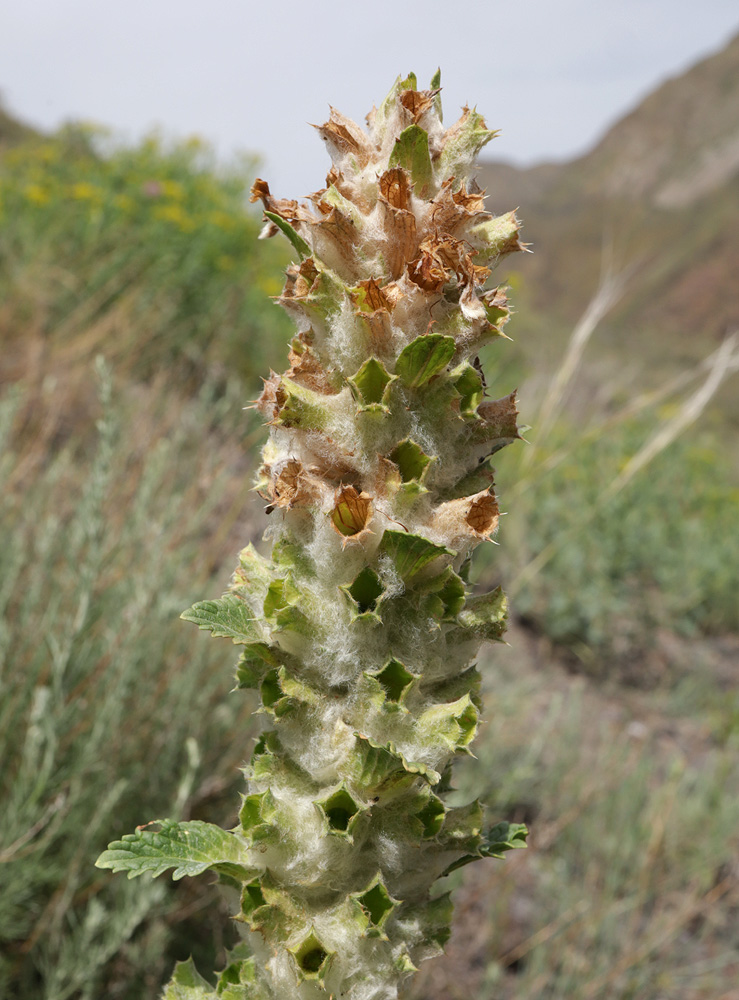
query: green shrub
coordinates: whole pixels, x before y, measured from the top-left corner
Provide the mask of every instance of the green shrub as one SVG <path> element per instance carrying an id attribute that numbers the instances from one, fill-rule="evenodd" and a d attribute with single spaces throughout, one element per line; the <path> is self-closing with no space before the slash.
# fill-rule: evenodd
<path id="1" fill-rule="evenodd" d="M 604 491 L 639 445 L 643 435 L 635 425 L 623 425 L 596 439 L 574 447 L 568 458 L 519 488 L 511 514 L 501 521 L 501 554 L 505 576 L 511 580 L 538 554 L 551 546 L 551 558 L 524 584 L 514 600 L 518 615 L 532 620 L 556 641 L 567 645 L 595 663 L 606 657 L 631 657 L 651 646 L 660 627 L 685 636 L 739 629 L 739 605 L 736 600 L 736 567 L 739 563 L 739 533 L 736 528 L 738 494 L 717 446 L 677 441 L 612 498 L 604 500 Z M 561 425 L 540 465 L 575 436 L 573 429 Z"/>
<path id="2" fill-rule="evenodd" d="M 92 867 L 100 846 L 121 827 L 161 813 L 236 821 L 231 808 L 239 763 L 248 753 L 252 726 L 242 700 L 227 700 L 218 651 L 184 633 L 177 618 L 181 607 L 201 591 L 218 565 L 217 538 L 208 526 L 240 517 L 247 495 L 239 481 L 226 490 L 221 468 L 237 460 L 214 441 L 211 423 L 237 408 L 241 395 L 228 391 L 220 402 L 208 385 L 197 400 L 183 406 L 176 398 L 152 399 L 139 391 L 126 393 L 123 408 L 106 403 L 93 462 L 78 433 L 29 480 L 25 472 L 40 465 L 28 459 L 36 440 L 22 441 L 13 432 L 13 414 L 24 401 L 21 390 L 2 398 L 3 457 L 0 469 L 4 490 L 0 506 L 0 673 L 3 695 L 0 705 L 0 955 L 0 996 L 35 1000 L 153 996 L 173 961 L 203 947 L 194 942 L 177 949 L 184 914 L 175 915 L 174 895 L 164 886 L 109 879 Z M 189 906 L 209 903 L 212 923 L 219 925 L 218 904 L 206 891 L 189 898 Z M 202 959 L 214 960 L 210 940 Z"/>
<path id="3" fill-rule="evenodd" d="M 450 956 L 455 966 L 448 975 L 442 962 L 422 971 L 417 1000 L 471 997 L 487 1000 L 710 1000 L 733 995 L 739 951 L 735 932 L 739 885 L 735 865 L 739 819 L 739 772 L 736 733 L 731 744 L 720 748 L 704 737 L 706 717 L 691 704 L 689 719 L 669 715 L 670 692 L 623 698 L 555 668 L 543 671 L 539 662 L 527 664 L 525 639 L 518 633 L 511 649 L 496 649 L 484 671 L 495 722 L 481 740 L 477 760 L 458 776 L 460 795 L 479 789 L 480 771 L 488 777 L 484 795 L 501 813 L 532 821 L 532 844 L 508 864 L 474 874 L 459 918 L 462 929 Z"/>
<path id="4" fill-rule="evenodd" d="M 252 380 L 282 353 L 288 325 L 267 298 L 280 291 L 279 269 L 288 257 L 276 244 L 256 244 L 260 224 L 245 202 L 256 164 L 247 158 L 229 169 L 216 167 L 211 153 L 198 139 L 169 146 L 153 136 L 134 146 L 113 145 L 98 129 L 69 128 L 43 141 L 26 140 L 0 156 L 0 290 L 5 306 L 0 318 L 5 338 L 24 337 L 36 329 L 53 342 L 66 361 L 90 358 L 101 349 L 117 366 L 147 376 L 177 361 L 199 366 L 203 358 L 221 361 L 232 371 Z"/>

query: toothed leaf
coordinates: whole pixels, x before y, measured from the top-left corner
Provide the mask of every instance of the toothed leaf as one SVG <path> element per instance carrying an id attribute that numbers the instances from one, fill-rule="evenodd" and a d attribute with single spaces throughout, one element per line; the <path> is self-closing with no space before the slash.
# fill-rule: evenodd
<path id="1" fill-rule="evenodd" d="M 399 356 L 396 365 L 396 373 L 409 388 L 419 388 L 445 369 L 455 352 L 456 347 L 454 338 L 437 334 L 427 334 L 417 338 L 405 347 Z"/>
<path id="2" fill-rule="evenodd" d="M 382 550 L 391 557 L 400 576 L 407 583 L 413 581 L 423 569 L 436 559 L 443 556 L 454 556 L 454 552 L 446 547 L 435 544 L 425 537 L 403 532 L 391 530 L 386 530 L 383 535 L 381 546 Z"/>
<path id="3" fill-rule="evenodd" d="M 236 594 L 225 594 L 221 599 L 198 602 L 180 616 L 184 620 L 196 624 L 200 629 L 211 631 L 214 637 L 230 638 L 234 644 L 249 644 L 262 638 L 259 627 L 250 610 Z"/>
<path id="4" fill-rule="evenodd" d="M 528 828 L 523 824 L 500 822 L 486 832 L 482 837 L 474 853 L 465 855 L 449 866 L 442 874 L 447 875 L 455 870 L 481 858 L 491 858 L 502 859 L 507 851 L 526 847 L 526 839 L 528 835 Z"/>
<path id="5" fill-rule="evenodd" d="M 195 876 L 210 869 L 233 878 L 245 878 L 252 869 L 246 862 L 247 846 L 241 839 L 215 825 L 201 821 L 175 822 L 168 820 L 156 820 L 117 841 L 111 843 L 96 861 L 97 868 L 109 868 L 116 872 L 125 871 L 130 879 L 149 871 L 154 878 L 173 867 L 172 879 L 177 880 L 185 876 Z M 153 824 L 159 826 L 159 830 L 149 829 Z"/>
<path id="6" fill-rule="evenodd" d="M 211 985 L 200 975 L 195 966 L 193 961 L 190 957 L 187 961 L 177 963 L 173 976 L 165 989 L 161 1000 L 217 1000 L 218 995 Z"/>
<path id="7" fill-rule="evenodd" d="M 466 628 L 487 641 L 496 641 L 500 640 L 505 631 L 507 622 L 507 600 L 502 590 L 499 586 L 494 591 L 467 599 L 465 607 L 459 614 L 457 620 Z"/>

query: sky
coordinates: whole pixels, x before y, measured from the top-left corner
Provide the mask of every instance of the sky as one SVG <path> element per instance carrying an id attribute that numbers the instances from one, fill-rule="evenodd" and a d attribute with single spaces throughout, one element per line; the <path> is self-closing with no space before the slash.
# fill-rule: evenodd
<path id="1" fill-rule="evenodd" d="M 278 197 L 299 197 L 323 186 L 328 163 L 323 144 L 307 123 L 319 124 L 328 117 L 328 104 L 361 121 L 373 104 L 379 104 L 397 75 L 415 71 L 422 87 L 441 66 L 446 123 L 453 121 L 464 103 L 474 105 L 501 134 L 486 150 L 486 155 L 522 164 L 573 157 L 589 149 L 608 127 L 662 81 L 723 46 L 739 29 L 737 0 L 517 0 L 472 0 L 456 5 L 438 0 L 313 1 L 271 0 L 25 0 L 0 0 L 0 92 L 8 109 L 31 124 L 50 129 L 71 118 L 110 125 L 124 140 L 136 139 L 156 126 L 173 138 L 197 134 L 213 143 L 222 159 L 240 151 L 258 152 L 264 159 L 260 171 Z"/>

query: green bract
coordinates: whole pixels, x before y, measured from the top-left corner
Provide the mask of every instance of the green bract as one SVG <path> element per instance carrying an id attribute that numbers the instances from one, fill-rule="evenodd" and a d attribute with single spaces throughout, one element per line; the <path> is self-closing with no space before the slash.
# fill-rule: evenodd
<path id="1" fill-rule="evenodd" d="M 436 880 L 476 858 L 495 857 L 525 842 L 523 826 L 485 820 L 481 804 L 451 808 L 445 797 L 454 756 L 469 753 L 480 715 L 480 677 L 472 662 L 482 642 L 501 639 L 505 626 L 506 602 L 501 591 L 472 596 L 465 577 L 471 551 L 497 529 L 498 509 L 486 457 L 517 437 L 515 394 L 488 401 L 476 350 L 501 332 L 508 315 L 504 290 L 486 288 L 490 264 L 520 247 L 513 213 L 495 219 L 485 211 L 483 195 L 469 178 L 476 152 L 492 137 L 478 113 L 465 110 L 459 122 L 444 131 L 437 85 L 420 92 L 412 75 L 396 83 L 365 131 L 334 111 L 320 130 L 333 160 L 327 188 L 310 196 L 311 207 L 273 198 L 266 183 L 258 179 L 252 193 L 265 204 L 265 236 L 284 233 L 297 253 L 280 300 L 297 324 L 287 372 L 270 376 L 256 405 L 271 426 L 257 485 L 273 518 L 271 561 L 246 547 L 226 596 L 197 604 L 182 617 L 244 648 L 237 665 L 237 686 L 258 690 L 267 726 L 252 755 L 238 827 L 229 833 L 207 824 L 160 822 L 109 846 L 97 864 L 134 875 L 174 868 L 174 878 L 210 870 L 242 894 L 238 919 L 247 939 L 212 989 L 190 963 L 178 966 L 166 998 L 303 998 L 332 996 L 355 1000 L 392 1000 L 421 960 L 439 952 L 448 936 L 452 909 L 447 895 L 433 892 Z"/>

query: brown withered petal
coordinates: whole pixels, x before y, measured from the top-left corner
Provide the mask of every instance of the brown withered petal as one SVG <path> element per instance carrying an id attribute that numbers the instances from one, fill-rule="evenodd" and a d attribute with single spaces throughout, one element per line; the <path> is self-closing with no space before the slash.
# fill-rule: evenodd
<path id="1" fill-rule="evenodd" d="M 450 271 L 455 273 L 458 281 L 465 285 L 475 285 L 475 269 L 466 244 L 446 234 L 435 233 L 420 244 L 421 255 L 408 266 L 409 277 L 424 290 L 438 292 L 450 279 Z"/>
<path id="2" fill-rule="evenodd" d="M 378 462 L 376 475 L 374 479 L 374 490 L 377 497 L 382 498 L 386 498 L 390 493 L 394 493 L 401 484 L 401 478 L 400 471 L 397 465 L 388 458 L 378 454 L 377 458 Z"/>
<path id="3" fill-rule="evenodd" d="M 372 504 L 371 497 L 365 491 L 360 492 L 353 486 L 346 486 L 337 491 L 334 500 L 335 504 L 330 516 L 332 524 L 336 531 L 345 538 L 350 538 L 357 536 L 365 530 L 372 516 Z"/>
<path id="4" fill-rule="evenodd" d="M 475 328 L 470 332 L 474 333 L 478 331 L 482 323 L 487 330 L 489 328 L 489 324 L 485 310 L 483 305 L 476 293 L 474 288 L 474 284 L 471 283 L 465 286 L 459 301 L 460 307 L 466 319 L 475 324 Z"/>
<path id="5" fill-rule="evenodd" d="M 472 258 L 465 243 L 448 235 L 437 237 L 428 241 L 428 245 L 444 265 L 455 272 L 460 283 L 475 284 L 476 267 L 473 263 Z"/>
<path id="6" fill-rule="evenodd" d="M 499 509 L 496 497 L 493 493 L 482 493 L 471 498 L 471 502 L 465 519 L 470 528 L 478 535 L 488 537 L 496 530 L 499 518 Z"/>
<path id="7" fill-rule="evenodd" d="M 262 392 L 255 403 L 255 408 L 269 421 L 274 420 L 277 414 L 286 401 L 286 395 L 282 385 L 281 376 L 273 371 L 271 371 L 269 380 L 264 380 L 264 387 Z"/>
<path id="8" fill-rule="evenodd" d="M 392 342 L 392 329 L 389 312 L 384 309 L 378 309 L 371 313 L 361 312 L 357 313 L 358 318 L 366 323 L 371 351 L 375 353 L 384 354 L 390 349 Z"/>
<path id="9" fill-rule="evenodd" d="M 289 509 L 314 503 L 321 493 L 321 480 L 308 474 L 298 459 L 290 458 L 282 467 L 279 473 L 271 478 L 269 485 L 269 495 L 273 505 L 277 507 Z"/>
<path id="10" fill-rule="evenodd" d="M 442 233 L 454 234 L 465 225 L 473 221 L 477 223 L 485 221 L 493 217 L 484 210 L 484 192 L 479 189 L 468 191 L 463 184 L 458 191 L 454 190 L 455 177 L 450 177 L 444 183 L 434 200 L 431 218 L 434 227 Z"/>
<path id="11" fill-rule="evenodd" d="M 323 440 L 325 447 L 322 451 L 314 446 L 312 456 L 316 462 L 307 468 L 311 475 L 321 477 L 334 483 L 340 483 L 349 477 L 356 475 L 356 469 L 351 454 L 341 451 L 330 437 L 324 435 Z"/>
<path id="12" fill-rule="evenodd" d="M 429 90 L 425 91 L 420 91 L 408 90 L 401 93 L 399 98 L 402 105 L 412 114 L 414 123 L 417 123 L 421 117 L 432 105 L 438 90 L 433 91 Z"/>
<path id="13" fill-rule="evenodd" d="M 278 301 L 283 302 L 287 300 L 303 298 L 308 295 L 319 273 L 312 258 L 308 258 L 299 265 L 290 265 L 286 270 L 286 282 Z"/>
<path id="14" fill-rule="evenodd" d="M 302 464 L 298 459 L 292 458 L 287 461 L 278 475 L 270 481 L 269 487 L 272 500 L 277 506 L 290 508 L 299 490 L 299 483 L 303 468 Z"/>
<path id="15" fill-rule="evenodd" d="M 265 210 L 277 215 L 291 223 L 312 221 L 313 215 L 295 199 L 276 199 L 271 195 L 268 183 L 261 178 L 257 178 L 253 184 L 250 193 L 250 202 L 262 201 Z M 274 224 L 270 222 L 269 226 L 275 229 Z"/>
<path id="16" fill-rule="evenodd" d="M 448 273 L 433 254 L 424 251 L 421 256 L 408 264 L 408 275 L 412 281 L 425 291 L 430 292 L 440 292 L 449 279 Z"/>
<path id="17" fill-rule="evenodd" d="M 323 139 L 332 146 L 342 155 L 349 153 L 355 155 L 359 166 L 363 167 L 369 160 L 373 150 L 371 141 L 366 133 L 353 121 L 331 107 L 329 121 L 320 126 L 316 126 Z"/>
<path id="18" fill-rule="evenodd" d="M 391 310 L 394 305 L 390 298 L 379 284 L 373 277 L 369 279 L 358 282 L 358 286 L 365 289 L 365 300 L 372 310 L 383 309 Z"/>
<path id="19" fill-rule="evenodd" d="M 485 193 L 484 189 L 480 189 L 474 180 L 470 186 L 469 192 L 464 184 L 456 191 L 452 195 L 453 201 L 464 210 L 469 216 L 481 214 L 486 215 L 484 203 Z"/>
<path id="20" fill-rule="evenodd" d="M 478 493 L 443 503 L 436 508 L 430 520 L 430 524 L 439 535 L 444 538 L 444 544 L 453 547 L 458 547 L 466 540 L 488 538 L 497 529 L 499 511 L 496 498 L 491 488 Z"/>
<path id="21" fill-rule="evenodd" d="M 417 249 L 416 221 L 414 213 L 393 207 L 384 197 L 380 196 L 379 201 L 385 238 L 383 250 L 389 273 L 388 277 L 394 280 L 400 277 L 404 270 L 407 262 L 416 257 Z"/>
<path id="22" fill-rule="evenodd" d="M 264 180 L 260 178 L 256 178 L 250 190 L 250 202 L 253 203 L 261 199 L 266 208 L 266 206 L 268 201 L 271 197 L 268 183 Z"/>
<path id="23" fill-rule="evenodd" d="M 403 297 L 403 293 L 397 282 L 392 282 L 383 286 L 382 290 L 388 304 L 389 311 L 392 312 L 398 303 Z"/>
<path id="24" fill-rule="evenodd" d="M 321 220 L 312 224 L 313 229 L 323 236 L 328 237 L 337 248 L 343 260 L 348 263 L 354 259 L 354 247 L 358 240 L 358 230 L 351 218 L 336 207 L 331 207 L 329 213 Z"/>
<path id="25" fill-rule="evenodd" d="M 480 297 L 489 308 L 508 309 L 508 298 L 506 292 L 506 286 L 499 286 L 485 292 Z"/>
<path id="26" fill-rule="evenodd" d="M 411 184 L 408 173 L 402 167 L 395 167 L 382 174 L 378 183 L 380 195 L 393 207 L 399 209 L 406 210 L 410 207 Z"/>
<path id="27" fill-rule="evenodd" d="M 433 226 L 440 232 L 452 234 L 460 223 L 468 218 L 467 214 L 456 202 L 452 194 L 452 187 L 456 178 L 450 176 L 443 184 L 439 192 L 433 200 L 432 204 L 431 219 Z"/>
<path id="28" fill-rule="evenodd" d="M 477 413 L 483 421 L 493 438 L 516 440 L 519 436 L 516 420 L 518 413 L 516 404 L 517 400 L 517 394 L 515 390 L 508 395 L 497 400 L 482 402 L 477 409 Z"/>
<path id="29" fill-rule="evenodd" d="M 311 200 L 313 200 L 316 207 L 322 216 L 328 216 L 334 211 L 334 207 L 324 200 L 322 196 L 325 192 L 325 189 L 321 194 L 320 198 L 316 196 L 311 196 Z"/>
<path id="30" fill-rule="evenodd" d="M 316 356 L 310 348 L 306 348 L 300 356 L 291 350 L 289 354 L 290 366 L 288 377 L 295 382 L 312 390 L 326 394 L 334 394 L 338 391 L 335 387 L 328 373 L 322 366 Z"/>

